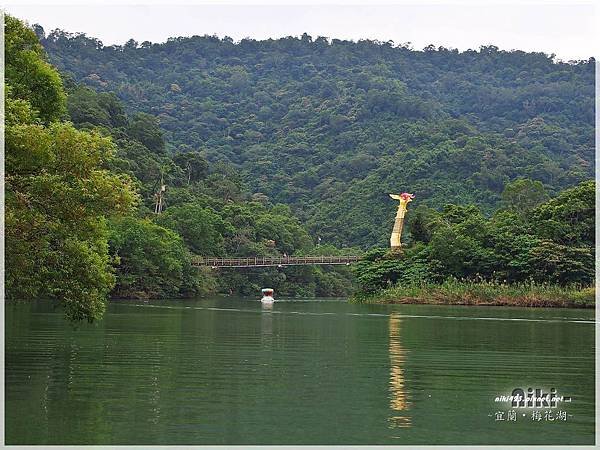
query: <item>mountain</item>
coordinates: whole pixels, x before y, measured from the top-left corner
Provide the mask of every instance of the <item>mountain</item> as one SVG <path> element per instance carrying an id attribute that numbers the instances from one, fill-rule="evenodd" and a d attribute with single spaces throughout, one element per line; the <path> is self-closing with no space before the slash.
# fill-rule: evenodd
<path id="1" fill-rule="evenodd" d="M 105 46 L 97 39 L 56 29 L 47 36 L 41 26 L 34 27 L 52 62 L 65 76 L 101 92 L 113 92 L 125 103 L 128 113 L 144 112 L 158 117 L 168 153 L 198 151 L 210 164 L 229 163 L 255 194 L 261 194 L 274 203 L 286 203 L 322 243 L 368 247 L 386 244 L 396 208 L 388 192 L 410 191 L 416 195 L 415 202 L 440 209 L 445 203 L 476 204 L 488 214 L 499 205 L 504 184 L 521 177 L 541 181 L 550 195 L 594 176 L 594 110 L 595 60 L 560 63 L 547 54 L 500 50 L 492 45 L 462 52 L 430 46 L 420 51 L 375 41 L 352 42 L 305 35 L 260 41 L 245 39 L 238 43 L 212 36 L 173 38 L 162 44 L 128 42 L 122 46 Z"/>

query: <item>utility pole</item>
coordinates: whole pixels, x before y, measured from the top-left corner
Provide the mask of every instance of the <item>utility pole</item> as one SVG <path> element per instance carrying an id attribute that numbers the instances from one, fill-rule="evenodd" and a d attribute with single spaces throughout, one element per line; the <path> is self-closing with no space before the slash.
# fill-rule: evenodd
<path id="1" fill-rule="evenodd" d="M 161 214 L 163 209 L 163 200 L 164 194 L 166 190 L 166 186 L 164 182 L 163 174 L 161 172 L 161 180 L 159 189 L 155 195 L 155 214 Z"/>
<path id="2" fill-rule="evenodd" d="M 191 163 L 189 160 L 187 163 L 186 169 L 187 167 L 188 175 L 187 183 L 189 186 L 191 179 L 191 172 L 192 170 Z"/>

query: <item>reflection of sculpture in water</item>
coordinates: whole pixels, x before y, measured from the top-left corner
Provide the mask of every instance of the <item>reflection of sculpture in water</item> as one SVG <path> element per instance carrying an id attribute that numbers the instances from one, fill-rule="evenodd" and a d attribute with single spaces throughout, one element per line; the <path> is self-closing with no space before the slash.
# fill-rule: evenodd
<path id="1" fill-rule="evenodd" d="M 400 316 L 396 313 L 391 313 L 389 320 L 389 344 L 390 366 L 390 409 L 396 413 L 389 418 L 390 428 L 411 427 L 411 417 L 405 413 L 410 405 L 407 398 L 405 385 L 403 364 L 404 365 L 406 352 L 401 344 L 400 337 L 400 329 L 401 321 Z"/>
<path id="2" fill-rule="evenodd" d="M 269 311 L 273 310 L 273 304 L 272 302 L 270 303 L 261 303 L 261 309 L 264 311 Z"/>

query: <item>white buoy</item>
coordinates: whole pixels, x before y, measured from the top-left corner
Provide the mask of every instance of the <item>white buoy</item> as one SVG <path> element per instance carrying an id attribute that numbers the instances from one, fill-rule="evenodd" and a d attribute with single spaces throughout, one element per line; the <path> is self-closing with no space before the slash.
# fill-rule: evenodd
<path id="1" fill-rule="evenodd" d="M 262 303 L 273 303 L 274 299 L 273 294 L 274 294 L 274 290 L 270 288 L 263 288 L 262 291 L 263 296 L 261 300 Z"/>

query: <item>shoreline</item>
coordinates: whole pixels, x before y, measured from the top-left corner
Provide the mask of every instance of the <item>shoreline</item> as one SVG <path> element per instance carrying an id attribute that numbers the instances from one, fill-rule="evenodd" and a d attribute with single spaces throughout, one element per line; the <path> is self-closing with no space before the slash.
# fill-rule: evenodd
<path id="1" fill-rule="evenodd" d="M 556 285 L 519 284 L 513 285 L 483 282 L 475 283 L 451 280 L 440 284 L 427 283 L 404 286 L 396 286 L 372 293 L 366 294 L 355 294 L 350 300 L 355 303 L 374 304 L 415 304 L 477 306 L 541 307 L 570 308 L 584 308 L 589 309 L 595 307 L 595 286 L 577 286 L 563 287 Z"/>

